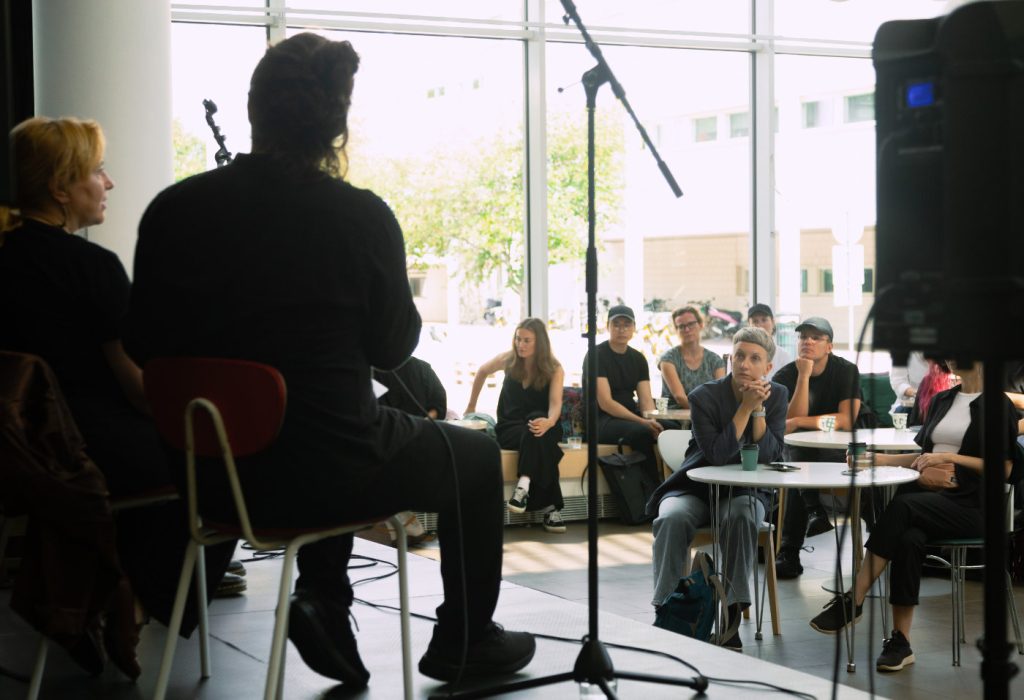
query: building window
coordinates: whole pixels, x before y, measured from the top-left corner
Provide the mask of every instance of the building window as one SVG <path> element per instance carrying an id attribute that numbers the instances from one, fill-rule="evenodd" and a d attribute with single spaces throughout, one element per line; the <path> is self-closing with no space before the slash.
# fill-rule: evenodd
<path id="1" fill-rule="evenodd" d="M 808 284 L 809 274 L 808 269 L 805 268 L 800 270 L 801 284 L 801 293 L 804 294 L 808 293 Z"/>
<path id="2" fill-rule="evenodd" d="M 694 126 L 694 140 L 697 142 L 707 142 L 717 140 L 717 117 L 711 116 L 707 117 L 697 118 L 693 120 Z"/>
<path id="3" fill-rule="evenodd" d="M 833 278 L 833 271 L 829 268 L 822 270 L 822 274 L 821 293 L 832 293 L 834 289 Z"/>
<path id="4" fill-rule="evenodd" d="M 864 268 L 864 281 L 862 287 L 862 293 L 873 293 L 873 272 L 874 272 L 872 268 Z"/>
<path id="5" fill-rule="evenodd" d="M 853 95 L 845 97 L 845 121 L 848 123 L 874 120 L 874 93 L 868 93 L 866 94 Z"/>
<path id="6" fill-rule="evenodd" d="M 741 112 L 735 113 L 729 115 L 730 129 L 730 138 L 748 137 L 750 134 L 750 112 Z"/>
<path id="7" fill-rule="evenodd" d="M 416 298 L 422 297 L 426 278 L 425 275 L 413 275 L 409 277 L 410 289 L 413 297 Z"/>
<path id="8" fill-rule="evenodd" d="M 817 128 L 829 125 L 831 121 L 831 116 L 828 104 L 822 100 L 816 101 L 802 102 L 802 125 L 804 129 Z"/>

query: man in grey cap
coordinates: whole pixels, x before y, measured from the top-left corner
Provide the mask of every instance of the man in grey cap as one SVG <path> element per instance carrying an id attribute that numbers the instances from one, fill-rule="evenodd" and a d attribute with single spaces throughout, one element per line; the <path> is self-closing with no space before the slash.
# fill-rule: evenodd
<path id="1" fill-rule="evenodd" d="M 776 329 L 773 312 L 769 305 L 762 303 L 756 303 L 749 308 L 747 317 L 748 325 L 761 328 L 767 332 L 776 343 L 775 354 L 772 363 L 772 368 L 766 377 L 771 380 L 780 367 L 781 368 L 792 361 L 792 357 L 787 350 L 779 346 L 775 333 Z"/>
<path id="2" fill-rule="evenodd" d="M 831 324 L 823 317 L 808 317 L 797 326 L 798 342 L 798 358 L 775 373 L 773 380 L 787 388 L 790 396 L 785 433 L 803 430 L 821 430 L 827 417 L 834 419 L 834 429 L 848 431 L 854 426 L 865 427 L 873 415 L 861 399 L 858 369 L 856 365 L 832 353 L 834 333 Z M 799 497 L 788 499 L 776 568 L 778 578 L 795 578 L 803 572 L 799 552 L 806 536 L 813 536 L 831 530 L 833 526 L 820 502 L 819 493 L 816 489 L 799 490 Z M 787 459 L 792 461 L 845 462 L 845 450 L 786 447 Z"/>
<path id="3" fill-rule="evenodd" d="M 647 459 L 645 467 L 652 479 L 660 483 L 654 452 L 655 440 L 664 427 L 656 420 L 644 418 L 642 412 L 654 409 L 648 363 L 643 354 L 628 345 L 635 332 L 635 314 L 629 306 L 617 305 L 609 308 L 608 319 L 609 339 L 596 346 L 597 366 L 596 387 L 597 391 L 599 439 L 601 443 L 616 444 L 620 438 L 634 450 L 644 454 Z M 583 385 L 587 385 L 587 357 L 583 364 Z"/>

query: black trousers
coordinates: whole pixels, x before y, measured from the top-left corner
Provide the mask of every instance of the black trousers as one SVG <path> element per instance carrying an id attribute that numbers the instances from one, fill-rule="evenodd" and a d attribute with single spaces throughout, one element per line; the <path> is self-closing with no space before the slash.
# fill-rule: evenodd
<path id="1" fill-rule="evenodd" d="M 503 536 L 503 488 L 498 444 L 483 432 L 417 419 L 418 434 L 388 462 L 356 473 L 338 469 L 333 513 L 308 513 L 313 520 L 330 518 L 356 519 L 407 510 L 437 512 L 444 600 L 436 610 L 441 636 L 454 641 L 461 639 L 465 621 L 471 643 L 491 620 L 497 602 L 501 575 Z M 354 540 L 350 535 L 323 540 L 304 547 L 299 551 L 297 588 L 312 589 L 347 609 L 353 603 L 353 593 L 347 570 Z M 449 454 L 442 432 L 450 442 L 453 454 Z"/>
<path id="2" fill-rule="evenodd" d="M 881 515 L 864 547 L 871 552 L 890 561 L 890 601 L 892 605 L 909 606 L 917 605 L 926 543 L 931 540 L 956 537 L 979 537 L 983 531 L 982 511 L 974 501 L 949 497 L 941 493 L 923 490 L 915 484 L 907 484 L 901 487 L 896 496 Z"/>
<path id="3" fill-rule="evenodd" d="M 547 416 L 545 412 L 538 411 L 529 413 L 525 421 L 503 421 L 498 423 L 496 429 L 497 438 L 500 446 L 505 449 L 517 450 L 519 454 L 518 476 L 530 476 L 529 499 L 527 503 L 528 510 L 542 510 L 552 507 L 556 510 L 563 510 L 564 504 L 559 482 L 559 463 L 564 453 L 559 445 L 563 433 L 561 425 L 557 423 L 540 437 L 535 437 L 528 428 L 527 421 Z"/>
<path id="4" fill-rule="evenodd" d="M 646 459 L 644 467 L 654 479 L 656 484 L 664 480 L 658 472 L 654 449 L 655 436 L 647 425 L 602 414 L 598 419 L 599 442 L 603 444 L 617 444 L 620 439 L 633 450 L 644 455 Z"/>

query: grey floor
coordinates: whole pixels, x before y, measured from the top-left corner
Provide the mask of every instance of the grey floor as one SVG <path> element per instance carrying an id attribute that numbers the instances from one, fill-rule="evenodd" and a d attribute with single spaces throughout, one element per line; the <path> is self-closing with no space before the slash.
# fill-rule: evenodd
<path id="1" fill-rule="evenodd" d="M 745 649 L 742 656 L 650 627 L 650 529 L 602 522 L 600 542 L 600 631 L 602 640 L 670 653 L 694 664 L 708 677 L 760 680 L 795 689 L 822 698 L 830 697 L 836 639 L 816 633 L 806 623 L 830 598 L 820 585 L 831 576 L 835 547 L 830 534 L 811 539 L 816 551 L 802 555 L 807 571 L 799 580 L 780 582 L 782 636 L 772 636 L 766 613 L 764 640 L 755 642 L 753 620 L 740 626 Z M 586 524 L 571 523 L 567 534 L 551 534 L 536 526 L 506 528 L 505 577 L 497 619 L 508 626 L 577 640 L 587 631 Z M 248 563 L 249 591 L 242 597 L 215 601 L 211 609 L 213 676 L 200 682 L 196 639 L 179 644 L 169 698 L 256 698 L 262 696 L 280 562 L 274 560 Z M 897 674 L 870 674 L 882 634 L 877 617 L 870 635 L 870 614 L 858 626 L 857 673 L 847 673 L 844 660 L 839 669 L 839 697 L 865 697 L 873 682 L 875 695 L 896 698 L 981 698 L 980 655 L 969 642 L 963 649 L 963 666 L 950 666 L 950 599 L 947 579 L 925 579 L 912 641 L 918 663 Z M 396 615 L 357 604 L 354 609 L 361 653 L 372 674 L 369 689 L 354 693 L 309 670 L 289 645 L 284 696 L 288 698 L 401 698 L 401 654 Z M 94 680 L 83 675 L 60 649 L 50 652 L 41 698 L 150 698 L 166 632 L 159 624 L 152 624 L 143 629 L 139 653 L 145 672 L 135 685 L 111 668 Z M 8 591 L 0 591 L 0 667 L 27 675 L 34 657 L 38 638 L 7 608 Z M 413 612 L 430 616 L 441 597 L 436 545 L 427 545 L 410 558 Z M 579 649 L 574 643 L 541 638 L 536 658 L 517 680 L 570 671 Z M 668 658 L 609 647 L 616 669 L 679 677 L 693 674 Z M 625 680 L 619 683 L 620 698 L 693 697 L 692 691 Z M 357 586 L 358 598 L 393 605 L 397 591 L 394 577 Z M 968 639 L 977 638 L 981 625 L 981 584 L 968 583 Z M 580 697 L 574 683 L 566 682 L 501 697 L 556 698 Z M 760 697 L 768 691 L 713 682 L 709 697 Z M 412 620 L 413 651 L 416 658 L 425 650 L 432 629 L 429 620 Z M 356 553 L 393 562 L 393 549 L 360 539 Z M 23 698 L 27 686 L 4 675 L 0 677 L 0 698 Z M 445 688 L 416 673 L 415 696 L 424 698 Z M 386 563 L 353 570 L 353 579 L 369 578 L 391 570 Z M 1024 680 L 1011 681 L 1010 697 L 1024 697 Z M 1024 607 L 1024 589 L 1016 589 L 1017 604 Z M 868 637 L 875 640 L 873 653 L 867 650 Z"/>

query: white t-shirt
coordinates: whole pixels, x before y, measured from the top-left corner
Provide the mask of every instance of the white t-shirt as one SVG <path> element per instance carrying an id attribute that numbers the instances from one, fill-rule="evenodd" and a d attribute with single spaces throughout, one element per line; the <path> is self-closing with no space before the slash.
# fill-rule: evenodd
<path id="1" fill-rule="evenodd" d="M 953 403 L 949 410 L 936 426 L 932 434 L 933 446 L 932 452 L 944 452 L 959 453 L 964 435 L 970 423 L 970 403 L 980 395 L 980 393 L 966 393 L 961 391 L 956 395 Z"/>

